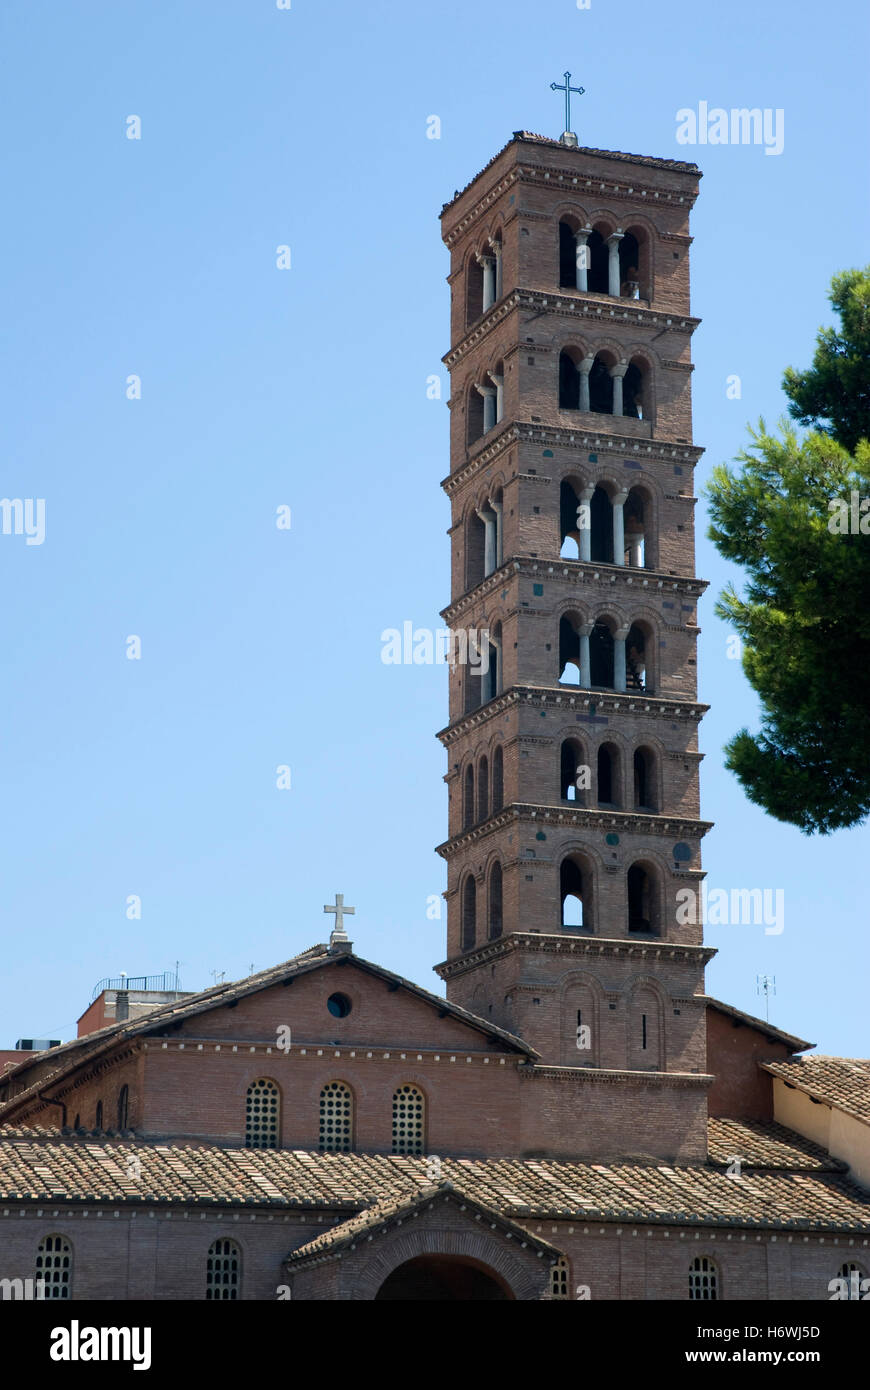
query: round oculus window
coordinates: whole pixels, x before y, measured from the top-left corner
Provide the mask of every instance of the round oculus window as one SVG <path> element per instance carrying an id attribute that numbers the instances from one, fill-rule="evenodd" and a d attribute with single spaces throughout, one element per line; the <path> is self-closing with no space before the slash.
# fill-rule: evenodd
<path id="1" fill-rule="evenodd" d="M 346 995 L 339 993 L 334 993 L 327 999 L 327 1008 L 332 1015 L 338 1018 L 343 1018 L 348 1016 L 352 1007 L 351 1002 Z"/>

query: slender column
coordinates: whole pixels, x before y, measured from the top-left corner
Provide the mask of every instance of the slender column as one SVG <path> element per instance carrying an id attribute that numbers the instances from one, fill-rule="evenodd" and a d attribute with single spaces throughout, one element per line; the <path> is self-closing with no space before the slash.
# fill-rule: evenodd
<path id="1" fill-rule="evenodd" d="M 626 672 L 626 639 L 629 629 L 625 627 L 616 631 L 614 638 L 614 689 L 618 692 L 625 692 L 627 683 Z"/>
<path id="2" fill-rule="evenodd" d="M 639 568 L 643 567 L 643 532 L 638 533 L 631 533 L 629 537 L 629 565 L 635 568 Z"/>
<path id="3" fill-rule="evenodd" d="M 608 277 L 609 281 L 608 294 L 615 297 L 620 297 L 620 287 L 619 244 L 625 234 L 618 230 L 606 239 L 609 252 Z"/>
<path id="4" fill-rule="evenodd" d="M 485 312 L 494 304 L 496 296 L 496 257 L 484 255 L 477 258 L 483 269 L 483 311 Z"/>
<path id="5" fill-rule="evenodd" d="M 476 513 L 485 526 L 485 533 L 484 578 L 492 573 L 496 566 L 496 517 L 494 513 L 486 509 L 476 509 Z"/>
<path id="6" fill-rule="evenodd" d="M 488 499 L 489 506 L 495 515 L 496 519 L 496 541 L 495 546 L 496 550 L 495 567 L 498 568 L 503 562 L 503 503 L 499 501 L 495 501 Z"/>
<path id="7" fill-rule="evenodd" d="M 589 376 L 592 366 L 595 360 L 594 356 L 586 356 L 578 366 L 579 376 L 579 411 L 590 412 L 590 399 Z"/>
<path id="8" fill-rule="evenodd" d="M 589 254 L 587 244 L 587 240 L 593 229 L 589 226 L 575 233 L 576 257 L 576 289 L 586 292 L 588 288 L 588 260 Z"/>
<path id="9" fill-rule="evenodd" d="M 613 416 L 623 416 L 623 379 L 628 369 L 628 363 L 619 363 L 609 370 L 613 383 Z"/>
<path id="10" fill-rule="evenodd" d="M 624 513 L 623 508 L 628 496 L 627 489 L 616 494 L 613 500 L 612 508 L 614 564 L 618 566 L 624 566 L 625 539 L 624 532 Z"/>
<path id="11" fill-rule="evenodd" d="M 484 413 L 483 418 L 483 428 L 484 434 L 492 429 L 496 423 L 496 387 L 475 383 L 475 388 L 483 398 Z"/>
<path id="12" fill-rule="evenodd" d="M 503 289 L 503 249 L 500 241 L 495 240 L 490 242 L 490 245 L 494 254 L 495 261 L 494 282 L 494 302 L 496 302 L 502 297 Z"/>
<path id="13" fill-rule="evenodd" d="M 496 397 L 495 424 L 502 420 L 504 409 L 504 379 L 503 375 L 488 371 L 489 380 L 494 384 L 496 391 Z"/>
<path id="14" fill-rule="evenodd" d="M 579 659 L 580 673 L 579 683 L 581 688 L 591 689 L 591 673 L 590 640 L 593 624 L 589 623 L 578 628 L 579 638 L 580 660 Z"/>
<path id="15" fill-rule="evenodd" d="M 593 486 L 587 486 L 580 492 L 580 502 L 585 508 L 583 518 L 587 523 L 578 527 L 579 535 L 579 557 L 581 561 L 591 562 L 591 524 L 590 503 L 594 490 Z"/>

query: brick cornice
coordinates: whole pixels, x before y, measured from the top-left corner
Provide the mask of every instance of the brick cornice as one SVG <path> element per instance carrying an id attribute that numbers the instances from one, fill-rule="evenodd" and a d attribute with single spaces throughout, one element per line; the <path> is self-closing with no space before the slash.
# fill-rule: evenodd
<path id="1" fill-rule="evenodd" d="M 514 821 L 529 821 L 537 825 L 555 825 L 597 830 L 602 833 L 608 830 L 618 830 L 626 834 L 654 834 L 676 839 L 701 838 L 713 827 L 713 823 L 692 818 L 634 812 L 543 805 L 531 803 L 513 803 L 480 824 L 449 839 L 437 847 L 436 852 L 448 861 L 477 842 Z"/>
<path id="2" fill-rule="evenodd" d="M 537 707 L 582 711 L 594 705 L 596 714 L 612 714 L 618 711 L 631 714 L 649 714 L 670 719 L 683 719 L 698 722 L 710 707 L 696 700 L 656 697 L 639 694 L 607 692 L 570 693 L 568 688 L 552 687 L 514 686 L 478 709 L 462 717 L 438 732 L 437 737 L 446 748 L 470 731 L 487 723 L 513 706 L 524 703 Z"/>
<path id="3" fill-rule="evenodd" d="M 592 936 L 577 936 L 567 933 L 556 934 L 513 932 L 506 936 L 486 943 L 460 956 L 440 963 L 433 968 L 440 978 L 449 980 L 514 952 L 545 954 L 558 954 L 575 957 L 636 959 L 648 962 L 652 959 L 659 960 L 681 961 L 704 967 L 717 953 L 717 949 L 709 946 L 673 943 L 660 938 L 637 940 L 626 938 L 604 938 Z"/>
<path id="4" fill-rule="evenodd" d="M 571 319 L 590 320 L 597 325 L 613 326 L 621 323 L 691 335 L 702 321 L 696 317 L 640 306 L 638 301 L 578 291 L 573 294 L 568 288 L 557 291 L 541 291 L 520 286 L 503 296 L 441 359 L 449 370 L 461 362 L 469 352 L 515 309 L 529 309 L 538 314 L 544 311 Z M 528 345 L 530 351 L 537 345 Z"/>
<path id="5" fill-rule="evenodd" d="M 570 1068 L 544 1064 L 522 1065 L 517 1068 L 517 1075 L 525 1079 L 535 1080 L 540 1076 L 552 1080 L 584 1084 L 593 1083 L 615 1085 L 635 1085 L 660 1087 L 665 1086 L 676 1089 L 708 1089 L 716 1079 L 712 1074 L 671 1072 L 648 1072 L 587 1067 Z"/>
<path id="6" fill-rule="evenodd" d="M 484 468 L 517 442 L 530 442 L 562 449 L 609 454 L 631 455 L 639 461 L 679 462 L 692 468 L 705 452 L 702 447 L 660 439 L 642 439 L 608 432 L 516 421 L 505 425 L 494 438 L 443 480 L 441 486 L 449 497 L 458 491 Z M 605 421 L 614 417 L 602 415 L 601 420 Z M 483 441 L 471 447 L 476 450 Z"/>

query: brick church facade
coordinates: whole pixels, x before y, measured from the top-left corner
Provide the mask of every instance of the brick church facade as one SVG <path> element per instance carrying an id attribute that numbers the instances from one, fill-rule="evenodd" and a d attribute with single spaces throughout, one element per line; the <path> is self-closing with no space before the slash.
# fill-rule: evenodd
<path id="1" fill-rule="evenodd" d="M 339 916 L 330 940 L 246 980 L 131 1006 L 126 989 L 88 1011 L 76 1041 L 28 1056 L 0 1077 L 0 1283 L 38 1279 L 49 1297 L 78 1299 L 527 1300 L 567 1299 L 829 1299 L 832 1279 L 851 1289 L 870 1277 L 868 1064 L 803 1055 L 812 1046 L 705 994 L 700 842 L 710 826 L 700 819 L 696 606 L 705 584 L 694 575 L 694 467 L 702 451 L 692 443 L 688 220 L 701 176 L 693 164 L 589 149 L 520 132 L 442 211 L 442 232 L 451 257 L 450 413 L 451 601 L 443 616 L 456 638 L 443 743 L 448 756 L 447 929 L 443 998 L 355 955 Z"/>

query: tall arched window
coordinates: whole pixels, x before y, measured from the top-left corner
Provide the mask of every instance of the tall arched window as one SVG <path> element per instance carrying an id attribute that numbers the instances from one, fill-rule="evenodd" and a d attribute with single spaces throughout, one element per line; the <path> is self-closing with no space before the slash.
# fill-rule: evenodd
<path id="1" fill-rule="evenodd" d="M 476 938 L 476 885 L 473 877 L 470 873 L 465 881 L 462 894 L 462 916 L 461 949 L 466 950 L 473 948 Z"/>
<path id="2" fill-rule="evenodd" d="M 660 927 L 658 905 L 658 887 L 656 871 L 651 865 L 637 863 L 628 868 L 627 881 L 628 909 L 628 931 L 640 931 L 658 933 Z"/>
<path id="3" fill-rule="evenodd" d="M 562 741 L 560 753 L 560 799 L 582 805 L 586 803 L 586 793 L 590 785 L 590 769 L 585 762 L 582 744 L 574 737 Z"/>
<path id="4" fill-rule="evenodd" d="M 655 784 L 655 760 L 653 752 L 649 748 L 642 747 L 635 750 L 633 757 L 634 783 L 634 804 L 636 810 L 655 810 L 657 802 Z"/>
<path id="5" fill-rule="evenodd" d="M 713 1260 L 705 1256 L 699 1256 L 692 1260 L 689 1269 L 689 1299 L 710 1301 L 718 1299 L 719 1278 L 717 1266 Z"/>
<path id="6" fill-rule="evenodd" d="M 600 688 L 614 689 L 614 635 L 609 623 L 602 620 L 595 623 L 589 639 L 591 686 Z"/>
<path id="7" fill-rule="evenodd" d="M 495 698 L 502 693 L 503 685 L 502 662 L 502 626 L 500 622 L 496 622 L 490 631 L 489 637 L 488 660 L 488 670 L 481 677 L 481 683 L 484 688 L 483 699 L 484 703 Z"/>
<path id="8" fill-rule="evenodd" d="M 569 1300 L 569 1268 L 567 1259 L 563 1257 L 551 1266 L 550 1275 L 550 1295 L 553 1300 Z"/>
<path id="9" fill-rule="evenodd" d="M 560 410 L 577 410 L 581 408 L 581 378 L 580 365 L 581 355 L 577 349 L 567 349 L 560 352 L 559 363 L 559 381 L 558 404 Z"/>
<path id="10" fill-rule="evenodd" d="M 596 486 L 591 497 L 589 507 L 589 517 L 591 533 L 590 540 L 591 561 L 600 563 L 614 564 L 613 543 L 613 505 L 609 494 L 602 486 Z"/>
<path id="11" fill-rule="evenodd" d="M 208 1250 L 206 1274 L 206 1301 L 237 1301 L 240 1296 L 241 1264 L 241 1249 L 233 1239 L 219 1238 L 212 1243 Z"/>
<path id="12" fill-rule="evenodd" d="M 43 1238 L 38 1245 L 36 1260 L 36 1279 L 41 1286 L 40 1297 L 44 1299 L 57 1300 L 67 1300 L 71 1298 L 73 1255 L 71 1243 L 63 1235 L 52 1234 Z"/>
<path id="13" fill-rule="evenodd" d="M 501 864 L 497 861 L 492 867 L 489 880 L 489 900 L 488 907 L 489 911 L 488 936 L 490 940 L 498 939 L 502 934 L 503 926 L 503 878 Z"/>
<path id="14" fill-rule="evenodd" d="M 592 878 L 590 870 L 576 856 L 567 856 L 560 865 L 560 923 L 561 927 L 591 927 L 592 917 Z"/>
<path id="15" fill-rule="evenodd" d="M 320 1094 L 319 1147 L 321 1151 L 334 1152 L 352 1152 L 353 1103 L 351 1088 L 343 1081 L 333 1081 L 324 1086 Z"/>
<path id="16" fill-rule="evenodd" d="M 117 1126 L 118 1130 L 126 1130 L 128 1126 L 129 1092 L 128 1085 L 123 1085 L 120 1090 L 117 1105 Z"/>
<path id="17" fill-rule="evenodd" d="M 601 806 L 618 808 L 621 804 L 620 785 L 620 772 L 619 749 L 613 744 L 605 743 L 599 746 L 597 757 L 597 804 Z"/>
<path id="18" fill-rule="evenodd" d="M 476 508 L 471 508 L 466 521 L 465 532 L 466 589 L 470 590 L 480 584 L 485 576 L 484 572 L 485 564 L 486 527 Z"/>
<path id="19" fill-rule="evenodd" d="M 262 1078 L 253 1082 L 248 1088 L 246 1096 L 246 1134 L 245 1143 L 247 1148 L 277 1149 L 279 1145 L 280 1119 L 280 1095 L 278 1086 L 273 1080 Z"/>
<path id="20" fill-rule="evenodd" d="M 483 823 L 489 816 L 489 786 L 488 759 L 484 754 L 479 761 L 477 774 L 478 788 L 478 821 Z"/>
<path id="21" fill-rule="evenodd" d="M 474 803 L 474 771 L 473 764 L 469 763 L 466 769 L 464 779 L 463 804 L 463 829 L 469 829 L 474 823 L 475 808 Z"/>
<path id="22" fill-rule="evenodd" d="M 424 1154 L 425 1132 L 425 1099 L 419 1088 L 413 1085 L 406 1084 L 399 1087 L 393 1096 L 392 1115 L 392 1153 L 397 1154 Z"/>
<path id="23" fill-rule="evenodd" d="M 499 744 L 494 751 L 493 758 L 492 781 L 492 813 L 496 814 L 502 810 L 504 802 L 504 795 L 503 784 L 504 780 L 503 765 L 503 750 Z"/>

